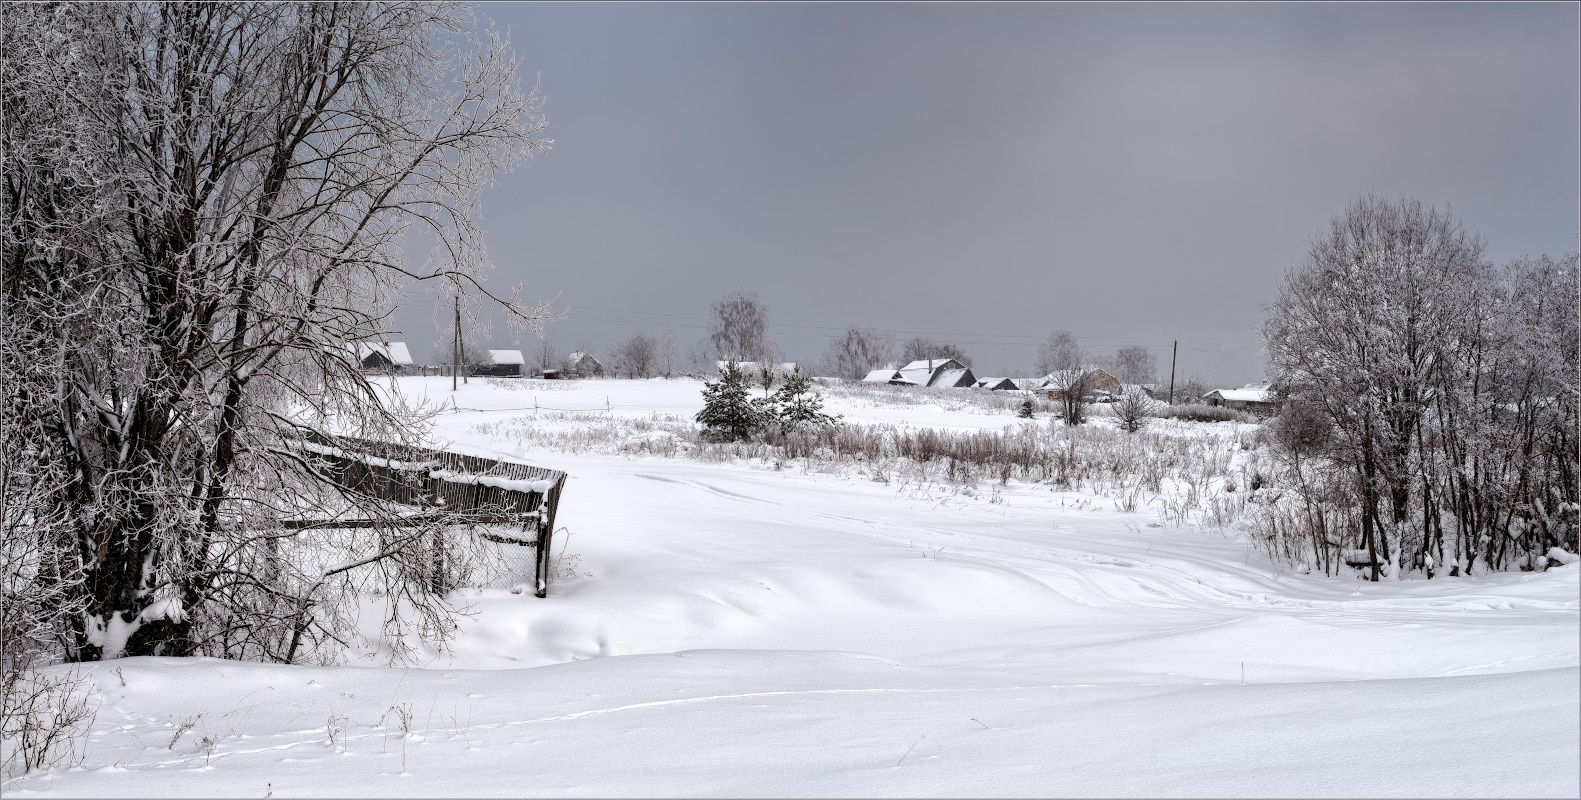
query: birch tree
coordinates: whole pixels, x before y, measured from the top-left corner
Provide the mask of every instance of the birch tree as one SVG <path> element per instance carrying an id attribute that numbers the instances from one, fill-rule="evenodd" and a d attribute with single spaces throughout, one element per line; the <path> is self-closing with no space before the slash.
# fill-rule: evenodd
<path id="1" fill-rule="evenodd" d="M 4 388 L 6 519 L 28 555 L 6 564 L 8 593 L 19 576 L 48 584 L 51 600 L 36 612 L 59 622 L 58 656 L 86 660 L 155 653 L 292 659 L 305 636 L 327 641 L 350 635 L 345 593 L 376 589 L 390 599 L 394 630 L 412 616 L 439 635 L 450 619 L 418 552 L 438 532 L 383 526 L 352 535 L 280 528 L 279 519 L 308 511 L 388 518 L 392 509 L 328 482 L 296 444 L 306 431 L 328 430 L 409 442 L 421 434 L 420 418 L 386 402 L 358 369 L 354 343 L 388 338 L 383 317 L 404 285 L 422 281 L 500 305 L 513 325 L 537 331 L 550 309 L 491 292 L 481 281 L 489 267 L 477 218 L 480 188 L 548 147 L 537 89 L 523 91 L 510 44 L 459 6 L 441 3 L 271 4 L 242 2 L 18 5 L 1 14 L 5 209 L 0 382 Z M 401 242 L 418 233 L 435 242 L 427 263 L 406 263 Z"/>

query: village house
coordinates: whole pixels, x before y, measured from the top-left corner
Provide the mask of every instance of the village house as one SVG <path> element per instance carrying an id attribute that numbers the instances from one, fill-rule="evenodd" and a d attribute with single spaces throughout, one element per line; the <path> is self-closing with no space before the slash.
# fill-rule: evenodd
<path id="1" fill-rule="evenodd" d="M 1082 374 L 1080 382 L 1082 396 L 1092 401 L 1102 402 L 1121 395 L 1123 386 L 1120 380 L 1102 368 L 1094 367 L 1087 367 Z M 1065 396 L 1065 387 L 1063 381 L 1055 379 L 1053 373 L 1040 379 L 1037 389 L 1045 392 L 1048 399 L 1052 401 L 1062 401 Z"/>
<path id="2" fill-rule="evenodd" d="M 471 366 L 474 375 L 484 377 L 505 377 L 516 378 L 525 377 L 527 370 L 526 362 L 521 350 L 485 350 L 485 359 L 476 364 Z"/>
<path id="3" fill-rule="evenodd" d="M 898 371 L 905 379 L 916 385 L 923 386 L 949 388 L 970 388 L 976 385 L 977 379 L 969 368 L 952 358 L 943 359 L 925 359 L 914 361 L 902 367 Z"/>
<path id="4" fill-rule="evenodd" d="M 569 366 L 566 372 L 572 377 L 579 378 L 600 378 L 604 376 L 605 372 L 603 365 L 592 354 L 578 351 L 569 354 Z"/>
<path id="5" fill-rule="evenodd" d="M 983 378 L 977 381 L 976 388 L 994 391 L 1016 390 L 1019 388 L 1015 380 L 1007 377 L 997 377 L 995 378 Z"/>
<path id="6" fill-rule="evenodd" d="M 1246 411 L 1261 416 L 1272 415 L 1276 410 L 1277 393 L 1268 380 L 1255 384 L 1248 384 L 1239 389 L 1216 389 L 1204 395 L 1203 399 L 1209 406 L 1217 406 Z"/>
<path id="7" fill-rule="evenodd" d="M 871 383 L 892 385 L 913 386 L 917 385 L 913 381 L 901 374 L 899 370 L 892 368 L 883 368 L 870 371 L 861 381 L 865 383 Z"/>
<path id="8" fill-rule="evenodd" d="M 385 372 L 399 375 L 412 373 L 413 363 L 406 342 L 361 342 L 356 345 L 356 351 L 362 370 Z"/>

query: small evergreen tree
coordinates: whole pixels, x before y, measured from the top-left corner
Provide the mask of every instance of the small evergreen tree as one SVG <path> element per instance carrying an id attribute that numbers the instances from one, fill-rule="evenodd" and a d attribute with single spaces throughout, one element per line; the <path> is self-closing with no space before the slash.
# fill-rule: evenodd
<path id="1" fill-rule="evenodd" d="M 810 377 L 803 374 L 798 366 L 793 372 L 785 377 L 785 381 L 773 399 L 776 408 L 771 411 L 786 432 L 808 427 L 819 427 L 838 424 L 841 416 L 831 416 L 822 412 L 822 401 L 820 395 L 811 391 L 812 382 Z"/>
<path id="2" fill-rule="evenodd" d="M 748 379 L 734 361 L 729 361 L 723 368 L 718 379 L 706 382 L 703 389 L 704 407 L 696 416 L 696 420 L 711 432 L 735 439 L 743 439 L 760 430 L 766 421 L 763 401 L 754 402 L 749 396 Z"/>
<path id="3" fill-rule="evenodd" d="M 765 361 L 760 364 L 759 373 L 757 377 L 757 381 L 764 391 L 764 400 L 767 401 L 770 397 L 770 391 L 773 387 L 777 377 L 774 365 Z"/>
<path id="4" fill-rule="evenodd" d="M 1034 418 L 1035 407 L 1032 399 L 1028 397 L 1022 403 L 1018 413 L 1019 418 L 1030 419 Z"/>

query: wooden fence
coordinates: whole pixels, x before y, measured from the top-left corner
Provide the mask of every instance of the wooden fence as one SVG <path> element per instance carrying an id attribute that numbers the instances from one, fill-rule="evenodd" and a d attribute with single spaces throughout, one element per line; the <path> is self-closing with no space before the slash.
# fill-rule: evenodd
<path id="1" fill-rule="evenodd" d="M 415 511 L 384 519 L 286 520 L 283 525 L 294 528 L 371 527 L 389 525 L 442 523 L 520 526 L 521 536 L 486 531 L 485 537 L 496 542 L 535 548 L 534 580 L 536 597 L 546 597 L 555 516 L 567 473 L 534 466 L 437 450 L 314 433 L 303 437 L 302 448 L 336 484 L 351 491 L 411 508 Z"/>

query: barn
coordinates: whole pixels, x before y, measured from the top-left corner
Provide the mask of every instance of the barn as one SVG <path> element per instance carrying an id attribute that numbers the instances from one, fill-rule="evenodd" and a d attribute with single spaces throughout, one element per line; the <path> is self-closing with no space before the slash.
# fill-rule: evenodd
<path id="1" fill-rule="evenodd" d="M 473 366 L 474 374 L 479 376 L 520 378 L 525 376 L 527 370 L 525 358 L 520 350 L 486 350 L 487 361 Z"/>
<path id="2" fill-rule="evenodd" d="M 1218 406 L 1247 411 L 1264 417 L 1275 413 L 1277 393 L 1267 380 L 1257 384 L 1248 384 L 1239 389 L 1217 389 L 1209 392 L 1202 397 L 1209 406 Z"/>
<path id="3" fill-rule="evenodd" d="M 1081 377 L 1082 395 L 1090 399 L 1104 401 L 1120 396 L 1123 387 L 1120 380 L 1100 367 L 1089 367 L 1084 370 Z M 1042 388 L 1047 394 L 1048 400 L 1062 400 L 1064 396 L 1062 381 L 1051 374 L 1043 379 Z"/>
<path id="4" fill-rule="evenodd" d="M 917 385 L 898 370 L 891 368 L 871 370 L 861 381 L 865 383 L 912 386 Z"/>
<path id="5" fill-rule="evenodd" d="M 947 358 L 924 359 L 911 362 L 897 370 L 903 377 L 914 384 L 921 386 L 952 388 L 972 388 L 978 381 L 969 368 L 955 359 Z"/>
<path id="6" fill-rule="evenodd" d="M 992 391 L 1001 391 L 1016 390 L 1019 388 L 1013 379 L 1006 377 L 999 377 L 997 378 L 984 378 L 977 381 L 976 388 L 984 389 Z"/>
<path id="7" fill-rule="evenodd" d="M 405 374 L 411 370 L 413 363 L 406 342 L 364 342 L 356 344 L 356 352 L 363 370 L 389 372 L 395 374 Z"/>
<path id="8" fill-rule="evenodd" d="M 592 354 L 578 351 L 569 354 L 569 367 L 567 371 L 571 377 L 580 378 L 600 378 L 604 376 L 605 372 L 603 365 Z"/>

